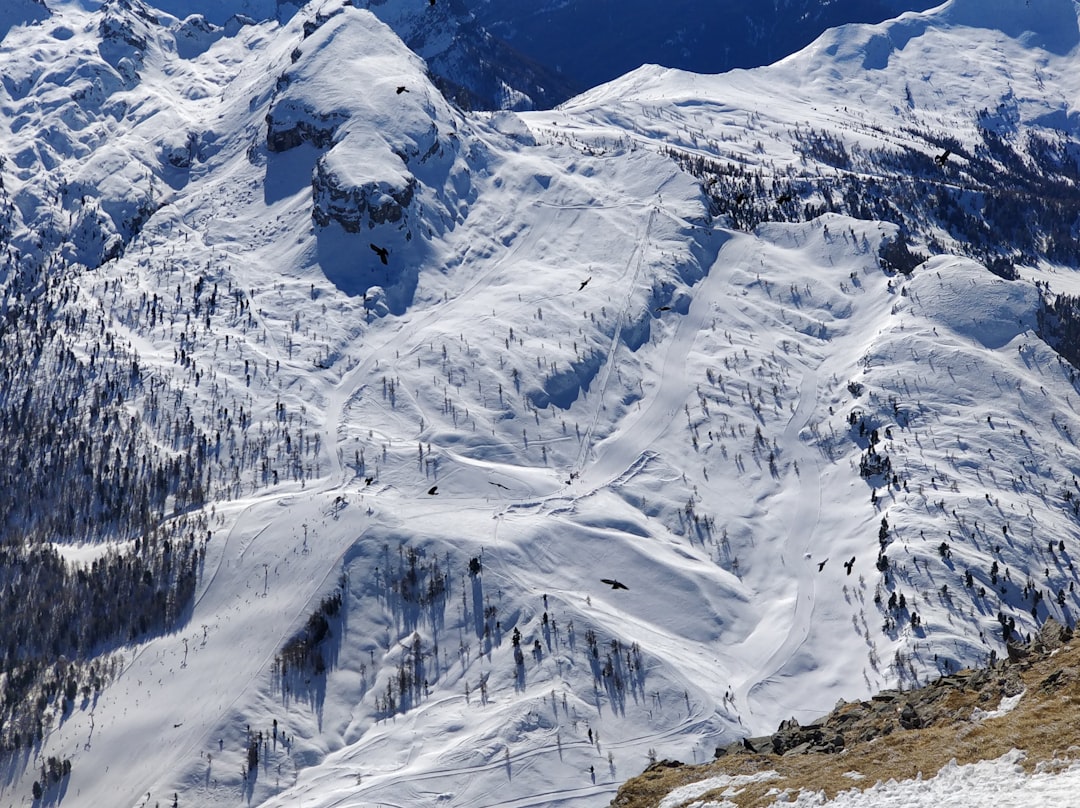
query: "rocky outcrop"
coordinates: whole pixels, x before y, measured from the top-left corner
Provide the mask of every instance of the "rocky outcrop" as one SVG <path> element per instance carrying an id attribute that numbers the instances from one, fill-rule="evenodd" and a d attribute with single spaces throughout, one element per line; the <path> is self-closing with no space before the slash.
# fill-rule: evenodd
<path id="1" fill-rule="evenodd" d="M 162 161 L 177 169 L 186 170 L 190 168 L 197 156 L 199 139 L 194 132 L 177 131 L 164 136 L 159 144 L 159 149 Z"/>
<path id="2" fill-rule="evenodd" d="M 866 701 L 840 704 L 824 718 L 804 726 L 793 718 L 783 721 L 772 735 L 743 739 L 715 749 L 716 757 L 736 754 L 765 753 L 788 755 L 815 753 L 838 753 L 851 743 L 868 741 L 898 732 L 914 730 L 942 724 L 969 721 L 973 717 L 970 705 L 973 699 L 993 710 L 1004 697 L 1011 697 L 1023 692 L 1022 670 L 1036 660 L 1044 658 L 1073 638 L 1071 630 L 1050 617 L 1030 643 L 1012 643 L 1008 660 L 1002 660 L 985 669 L 961 671 L 941 678 L 925 687 L 912 691 L 884 690 Z M 1044 679 L 1039 688 L 1055 690 L 1080 680 L 1080 669 L 1062 668 Z"/>
<path id="3" fill-rule="evenodd" d="M 285 152 L 306 142 L 319 149 L 328 148 L 333 145 L 336 131 L 349 117 L 344 113 L 334 112 L 319 112 L 287 98 L 274 105 L 265 116 L 268 127 L 266 141 L 268 150 L 272 152 Z"/>
<path id="4" fill-rule="evenodd" d="M 102 6 L 98 31 L 101 41 L 98 50 L 103 59 L 118 70 L 130 86 L 138 79 L 137 72 L 141 66 L 150 41 L 151 32 L 157 25 L 157 21 L 146 6 L 136 0 L 111 0 Z"/>
<path id="5" fill-rule="evenodd" d="M 335 170 L 327 159 L 319 159 L 312 180 L 312 195 L 313 199 L 312 218 L 319 226 L 326 227 L 332 221 L 337 222 L 346 232 L 355 233 L 383 224 L 402 222 L 416 192 L 417 184 L 415 177 L 405 174 L 390 178 L 381 178 L 359 183 L 348 180 Z"/>
<path id="6" fill-rule="evenodd" d="M 185 59 L 193 59 L 205 52 L 224 35 L 224 29 L 209 22 L 201 15 L 195 14 L 189 16 L 171 29 L 176 46 L 178 55 Z"/>

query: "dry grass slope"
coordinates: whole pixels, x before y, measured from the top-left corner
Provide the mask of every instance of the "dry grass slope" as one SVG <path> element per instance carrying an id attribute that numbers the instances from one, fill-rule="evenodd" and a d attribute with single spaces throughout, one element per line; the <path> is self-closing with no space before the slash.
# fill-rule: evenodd
<path id="1" fill-rule="evenodd" d="M 963 671 L 915 691 L 883 693 L 870 702 L 843 704 L 818 724 L 826 737 L 840 730 L 849 739 L 836 754 L 796 748 L 783 755 L 765 753 L 781 732 L 767 739 L 753 739 L 758 753 L 745 752 L 740 744 L 727 747 L 726 753 L 707 765 L 679 766 L 660 762 L 624 784 L 611 804 L 620 808 L 655 808 L 673 789 L 720 775 L 747 775 L 765 771 L 777 772 L 776 778 L 743 786 L 737 795 L 726 793 L 723 798 L 743 808 L 774 805 L 781 791 L 794 795 L 802 790 L 825 793 L 830 799 L 843 790 L 871 788 L 876 782 L 932 776 L 953 759 L 960 765 L 997 758 L 1014 748 L 1027 753 L 1023 765 L 1030 773 L 1038 767 L 1044 771 L 1080 758 L 1080 639 L 1072 640 L 1070 632 L 1049 624 L 1030 648 L 1015 649 L 1014 657 L 984 671 Z M 977 718 L 975 710 L 996 711 L 1002 699 L 1022 693 L 1016 708 L 998 717 Z M 687 803 L 718 798 L 727 787 L 698 796 Z M 907 729 L 913 715 L 919 727 Z"/>

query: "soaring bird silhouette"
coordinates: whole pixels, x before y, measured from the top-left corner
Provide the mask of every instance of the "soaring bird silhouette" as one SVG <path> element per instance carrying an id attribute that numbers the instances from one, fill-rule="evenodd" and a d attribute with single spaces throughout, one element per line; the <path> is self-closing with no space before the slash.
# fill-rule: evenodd
<path id="1" fill-rule="evenodd" d="M 604 578 L 600 582 L 610 585 L 613 590 L 621 589 L 626 590 L 630 589 L 629 587 L 614 579 L 610 579 Z"/>
<path id="2" fill-rule="evenodd" d="M 379 257 L 383 265 L 388 265 L 388 249 L 379 246 L 373 243 L 372 242 L 369 246 Z"/>
<path id="3" fill-rule="evenodd" d="M 405 92 L 409 92 L 409 91 L 406 86 L 402 85 L 396 87 L 396 94 L 401 94 Z"/>
<path id="4" fill-rule="evenodd" d="M 824 567 L 828 560 L 828 558 L 826 558 L 826 559 L 818 563 L 818 572 L 822 571 Z"/>
<path id="5" fill-rule="evenodd" d="M 939 167 L 943 167 L 948 160 L 951 154 L 951 149 L 945 149 L 944 152 L 934 157 L 934 161 Z"/>
<path id="6" fill-rule="evenodd" d="M 850 560 L 843 563 L 847 571 L 847 575 L 851 575 L 855 559 L 854 555 Z"/>
<path id="7" fill-rule="evenodd" d="M 505 490 L 509 490 L 508 486 L 505 485 L 497 482 L 491 481 L 489 481 L 490 484 Z"/>
<path id="8" fill-rule="evenodd" d="M 586 286 L 591 280 L 591 276 L 590 276 L 581 282 L 579 287 L 579 291 L 583 290 Z"/>
<path id="9" fill-rule="evenodd" d="M 370 485 L 374 481 L 374 477 L 372 476 L 367 476 L 369 477 L 365 477 L 365 487 Z"/>
<path id="10" fill-rule="evenodd" d="M 433 485 L 432 487 L 428 489 L 427 493 L 429 494 L 427 495 L 437 495 L 437 490 L 438 486 L 437 485 Z"/>
<path id="11" fill-rule="evenodd" d="M 656 312 L 664 312 L 669 311 L 671 310 L 671 306 L 665 305 L 661 306 L 660 306 L 655 309 Z"/>

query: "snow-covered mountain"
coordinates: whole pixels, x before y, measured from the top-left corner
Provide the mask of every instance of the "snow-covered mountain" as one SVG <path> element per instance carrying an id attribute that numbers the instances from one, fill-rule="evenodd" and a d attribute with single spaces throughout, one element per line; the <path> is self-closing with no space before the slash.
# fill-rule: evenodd
<path id="1" fill-rule="evenodd" d="M 778 0 L 768 3 L 745 0 L 705 3 L 694 0 L 673 0 L 659 10 L 655 3 L 638 0 L 543 0 L 528 2 L 509 0 L 462 0 L 484 28 L 537 61 L 556 69 L 583 88 L 595 86 L 648 63 L 709 74 L 771 63 L 807 45 L 827 28 L 853 22 L 878 22 L 908 10 L 924 10 L 938 4 L 928 0 L 830 0 Z"/>
<path id="2" fill-rule="evenodd" d="M 421 58 L 372 10 L 328 1 L 281 13 L 239 4 L 211 20 L 129 0 L 69 1 L 13 21 L 0 46 L 3 411 L 1 588 L 3 803 L 106 805 L 601 805 L 654 755 L 704 761 L 719 743 L 826 712 L 834 703 L 984 661 L 1050 614 L 1071 623 L 1078 544 L 1075 355 L 1077 8 L 1073 0 L 959 0 L 880 24 L 843 26 L 770 67 L 708 76 L 646 66 L 548 112 L 467 114 L 446 100 Z"/>

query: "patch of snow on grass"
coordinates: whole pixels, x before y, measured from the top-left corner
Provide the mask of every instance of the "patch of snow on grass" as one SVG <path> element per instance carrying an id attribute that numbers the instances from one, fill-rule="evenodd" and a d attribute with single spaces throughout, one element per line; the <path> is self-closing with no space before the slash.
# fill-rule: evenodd
<path id="1" fill-rule="evenodd" d="M 1003 697 L 997 709 L 990 711 L 985 711 L 977 707 L 973 711 L 971 720 L 980 721 L 991 718 L 997 718 L 1005 715 L 1011 712 L 1019 703 L 1025 692 L 1021 692 L 1009 697 Z"/>
<path id="2" fill-rule="evenodd" d="M 765 771 L 749 775 L 722 775 L 710 778 L 678 788 L 669 793 L 659 804 L 659 808 L 675 808 L 682 805 L 686 802 L 713 790 L 726 787 L 725 795 L 734 795 L 734 789 L 753 783 L 766 781 L 777 777 L 776 771 Z"/>
<path id="3" fill-rule="evenodd" d="M 1067 769 L 1055 775 L 1042 773 L 1026 774 L 1020 764 L 1025 754 L 1015 749 L 994 760 L 962 765 L 950 762 L 931 778 L 878 783 L 866 791 L 852 790 L 840 793 L 832 800 L 826 800 L 821 792 L 801 794 L 792 801 L 782 804 L 807 808 L 935 808 L 946 805 L 993 805 L 997 808 L 1018 808 L 1032 806 L 1060 806 L 1077 804 L 1075 796 L 1080 785 L 1080 764 L 1073 764 Z"/>

